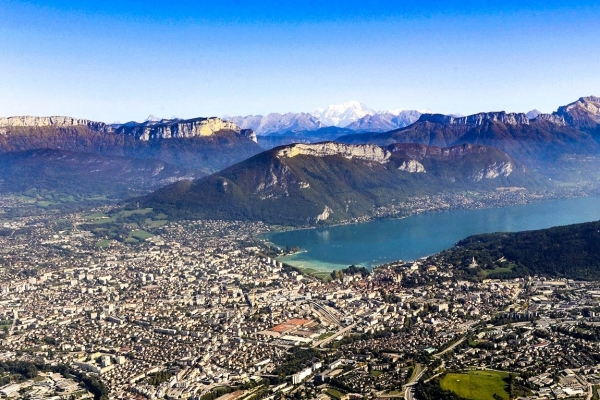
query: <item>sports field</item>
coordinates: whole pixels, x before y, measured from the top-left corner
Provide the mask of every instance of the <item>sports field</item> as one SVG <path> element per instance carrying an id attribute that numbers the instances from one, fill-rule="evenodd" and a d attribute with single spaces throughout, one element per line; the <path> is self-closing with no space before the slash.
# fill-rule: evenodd
<path id="1" fill-rule="evenodd" d="M 470 371 L 467 373 L 448 373 L 441 381 L 441 385 L 443 389 L 450 390 L 465 398 L 473 400 L 494 400 L 493 395 L 497 394 L 503 398 L 508 400 L 509 396 L 506 390 L 507 384 L 502 380 L 510 375 L 504 372 L 490 371 L 485 371 Z"/>

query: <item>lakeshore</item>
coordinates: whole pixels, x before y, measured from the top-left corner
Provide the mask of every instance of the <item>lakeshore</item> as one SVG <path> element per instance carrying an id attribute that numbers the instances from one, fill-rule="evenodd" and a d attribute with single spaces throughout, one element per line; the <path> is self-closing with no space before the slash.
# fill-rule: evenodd
<path id="1" fill-rule="evenodd" d="M 304 269 L 308 268 L 320 272 L 325 272 L 356 265 L 370 268 L 397 260 L 409 261 L 428 256 L 453 246 L 457 241 L 473 234 L 541 229 L 555 226 L 600 220 L 600 196 L 553 200 L 547 200 L 499 208 L 471 209 L 461 209 L 429 213 L 419 213 L 400 219 L 384 219 L 352 224 L 278 232 L 266 235 L 269 241 L 281 248 L 288 246 L 301 248 L 300 252 L 282 257 L 279 260 L 297 268 Z"/>

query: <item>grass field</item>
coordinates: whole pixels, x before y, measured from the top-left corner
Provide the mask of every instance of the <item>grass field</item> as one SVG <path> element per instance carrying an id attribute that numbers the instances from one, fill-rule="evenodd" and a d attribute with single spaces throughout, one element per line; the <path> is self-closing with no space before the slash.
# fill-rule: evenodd
<path id="1" fill-rule="evenodd" d="M 490 275 L 491 274 L 507 272 L 506 273 L 512 272 L 514 266 L 510 266 L 512 267 L 507 267 L 497 268 L 490 270 L 483 270 L 482 273 L 486 276 Z"/>
<path id="2" fill-rule="evenodd" d="M 509 396 L 505 389 L 507 384 L 502 380 L 510 375 L 504 372 L 490 371 L 470 371 L 467 373 L 448 373 L 441 381 L 441 385 L 443 389 L 450 390 L 462 397 L 473 400 L 494 400 L 492 395 L 497 394 L 503 398 L 508 400 Z"/>
<path id="3" fill-rule="evenodd" d="M 146 209 L 128 210 L 122 210 L 112 213 L 104 213 L 98 212 L 89 214 L 84 216 L 87 221 L 84 227 L 103 239 L 98 242 L 98 247 L 105 247 L 109 245 L 111 239 L 121 240 L 125 243 L 132 244 L 138 244 L 153 236 L 153 234 L 144 230 L 159 227 L 165 225 L 168 221 L 162 218 L 167 217 L 163 214 L 151 215 L 161 219 L 155 220 L 147 217 L 143 219 L 135 218 L 130 218 L 135 215 L 145 215 L 150 213 L 153 209 L 145 208 Z M 124 228 L 129 230 L 127 237 L 121 238 L 123 229 L 119 228 Z"/>
<path id="4" fill-rule="evenodd" d="M 155 228 L 163 226 L 169 222 L 165 219 L 153 220 L 148 218 L 145 222 L 145 225 L 150 228 Z"/>
<path id="5" fill-rule="evenodd" d="M 111 241 L 112 240 L 106 239 L 98 242 L 97 246 L 101 248 L 103 248 L 108 247 Z"/>
<path id="6" fill-rule="evenodd" d="M 310 268 L 297 268 L 300 270 L 305 274 L 308 275 L 315 277 L 321 280 L 326 282 L 330 280 L 331 280 L 331 273 L 327 271 L 323 271 Z"/>
<path id="7" fill-rule="evenodd" d="M 331 388 L 326 391 L 326 394 L 335 399 L 340 399 L 343 395 L 344 394 L 339 391 L 335 389 Z"/>
<path id="8" fill-rule="evenodd" d="M 154 236 L 154 235 L 148 232 L 141 230 L 135 230 L 130 233 L 130 236 L 141 241 Z"/>

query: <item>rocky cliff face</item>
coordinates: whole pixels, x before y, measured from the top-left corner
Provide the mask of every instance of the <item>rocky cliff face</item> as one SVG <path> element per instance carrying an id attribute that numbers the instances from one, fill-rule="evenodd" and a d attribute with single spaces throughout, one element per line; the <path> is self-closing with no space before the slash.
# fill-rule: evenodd
<path id="1" fill-rule="evenodd" d="M 535 120 L 542 120 L 551 122 L 558 125 L 566 126 L 567 124 L 564 117 L 562 115 L 552 114 L 544 114 L 542 113 L 537 115 L 534 119 Z"/>
<path id="2" fill-rule="evenodd" d="M 142 141 L 150 141 L 159 139 L 188 138 L 202 136 L 210 136 L 219 131 L 233 131 L 252 140 L 256 143 L 256 136 L 251 129 L 241 129 L 234 123 L 217 118 L 198 118 L 187 120 L 163 120 L 157 121 L 151 120 L 141 123 L 133 122 L 121 125 L 110 125 L 100 122 L 61 116 L 45 117 L 21 116 L 5 118 L 0 118 L 0 133 L 5 134 L 10 132 L 10 128 L 63 128 L 84 127 L 97 132 L 124 134 Z"/>
<path id="3" fill-rule="evenodd" d="M 251 130 L 241 130 L 236 124 L 217 118 L 197 118 L 188 120 L 162 120 L 159 122 L 151 122 L 139 124 L 128 124 L 117 127 L 114 132 L 132 136 L 139 140 L 148 141 L 160 139 L 181 138 L 188 138 L 202 136 L 210 136 L 219 131 L 226 130 L 240 133 L 256 142 L 256 138 Z"/>
<path id="4" fill-rule="evenodd" d="M 160 160 L 171 165 L 208 174 L 221 170 L 256 154 L 263 150 L 257 143 L 255 134 L 250 130 L 241 129 L 233 123 L 216 118 L 199 118 L 188 120 L 162 120 L 150 119 L 142 123 L 133 122 L 109 125 L 103 123 L 68 117 L 23 117 L 0 118 L 0 153 L 41 149 L 55 149 L 111 156 L 122 156 L 138 159 L 151 159 Z"/>
<path id="5" fill-rule="evenodd" d="M 485 179 L 495 179 L 501 176 L 504 177 L 508 177 L 513 171 L 513 164 L 509 162 L 504 162 L 500 163 L 495 163 L 487 167 L 473 175 L 470 178 L 477 182 Z"/>
<path id="6" fill-rule="evenodd" d="M 563 118 L 570 123 L 579 126 L 581 125 L 586 126 L 591 124 L 600 124 L 600 97 L 592 96 L 583 97 L 572 103 L 565 106 L 559 107 L 557 111 L 552 114 Z"/>
<path id="7" fill-rule="evenodd" d="M 320 157 L 329 156 L 341 156 L 348 159 L 357 159 L 375 162 L 383 164 L 389 161 L 391 152 L 376 145 L 369 144 L 361 145 L 349 145 L 332 142 L 324 142 L 326 143 L 308 144 L 297 144 L 286 147 L 277 152 L 278 158 L 292 158 L 299 155 L 303 155 Z"/>
<path id="8" fill-rule="evenodd" d="M 427 172 L 425 168 L 421 163 L 416 160 L 412 159 L 414 160 L 403 161 L 401 165 L 397 168 L 400 170 L 405 171 L 411 173 L 425 173 Z"/>
<path id="9" fill-rule="evenodd" d="M 449 163 L 469 159 L 472 166 L 471 168 L 475 170 L 467 175 L 469 179 L 478 182 L 484 179 L 495 179 L 499 177 L 507 177 L 511 175 L 516 168 L 513 162 L 508 155 L 497 150 L 489 147 L 478 145 L 466 144 L 450 147 L 445 147 L 427 146 L 415 144 L 404 144 L 396 143 L 387 148 L 391 150 L 393 159 L 400 159 L 404 161 L 397 167 L 399 170 L 411 173 L 427 173 L 427 168 L 424 164 L 436 167 L 430 161 Z M 455 176 L 447 175 L 451 180 L 456 178 Z"/>
<path id="10" fill-rule="evenodd" d="M 59 116 L 46 117 L 24 116 L 16 116 L 12 117 L 0 117 L 0 128 L 23 127 L 87 127 L 94 130 L 102 132 L 111 132 L 112 128 L 108 125 L 101 122 L 97 122 L 84 119 L 76 119 L 71 117 Z M 8 132 L 5 128 L 3 133 Z"/>
<path id="11" fill-rule="evenodd" d="M 529 119 L 526 114 L 522 113 L 490 112 L 485 113 L 480 113 L 464 117 L 456 117 L 448 115 L 436 114 L 424 114 L 419 118 L 419 122 L 429 122 L 448 125 L 459 125 L 480 126 L 486 121 L 495 121 L 510 125 L 516 125 L 520 124 L 529 125 Z"/>

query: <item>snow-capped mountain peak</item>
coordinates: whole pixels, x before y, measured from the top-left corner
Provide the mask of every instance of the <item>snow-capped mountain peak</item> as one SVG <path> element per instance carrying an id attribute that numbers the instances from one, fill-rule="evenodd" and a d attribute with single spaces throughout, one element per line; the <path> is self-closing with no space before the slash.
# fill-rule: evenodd
<path id="1" fill-rule="evenodd" d="M 526 113 L 527 117 L 530 119 L 534 119 L 538 117 L 541 113 L 539 110 L 535 109 L 532 110 Z"/>
<path id="2" fill-rule="evenodd" d="M 427 109 L 420 109 L 414 110 L 402 108 L 398 108 L 396 109 L 391 109 L 381 110 L 376 113 L 379 114 L 389 114 L 397 116 L 404 113 L 408 112 L 412 112 L 416 111 L 421 114 L 431 114 L 435 113 L 431 110 Z"/>
<path id="3" fill-rule="evenodd" d="M 344 127 L 358 120 L 366 115 L 373 115 L 377 113 L 365 105 L 357 101 L 349 101 L 344 103 L 335 105 L 331 105 L 326 108 L 320 108 L 311 113 L 316 117 L 326 126 L 331 126 Z"/>
<path id="4" fill-rule="evenodd" d="M 157 122 L 161 120 L 161 119 L 157 117 L 152 114 L 151 114 L 146 118 L 145 122 Z"/>

